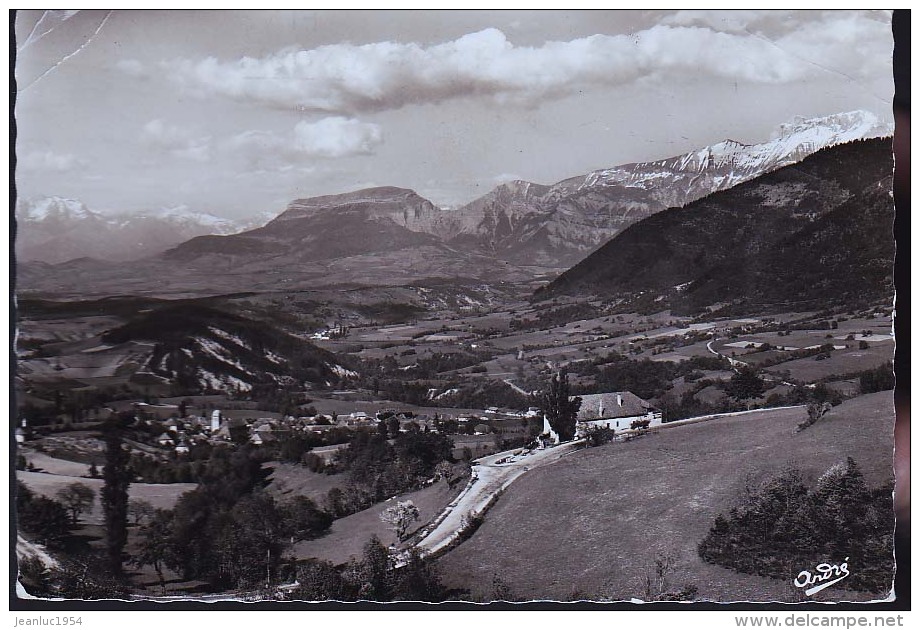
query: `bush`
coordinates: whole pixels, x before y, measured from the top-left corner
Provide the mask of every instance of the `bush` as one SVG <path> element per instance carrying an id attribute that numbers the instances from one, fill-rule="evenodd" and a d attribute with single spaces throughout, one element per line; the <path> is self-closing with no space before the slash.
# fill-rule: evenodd
<path id="1" fill-rule="evenodd" d="M 33 496 L 25 500 L 19 511 L 19 525 L 22 530 L 31 534 L 35 542 L 53 547 L 60 546 L 65 538 L 70 534 L 71 520 L 67 510 L 62 504 L 42 496 Z"/>
<path id="2" fill-rule="evenodd" d="M 307 452 L 302 457 L 302 461 L 303 465 L 313 472 L 320 473 L 325 472 L 326 464 L 324 458 L 312 452 Z"/>
<path id="3" fill-rule="evenodd" d="M 757 374 L 756 370 L 749 367 L 742 367 L 735 373 L 725 387 L 725 390 L 728 395 L 737 401 L 751 399 L 760 397 L 765 390 L 766 386 L 764 380 Z"/>
<path id="4" fill-rule="evenodd" d="M 588 447 L 597 447 L 611 442 L 615 436 L 615 430 L 612 429 L 606 426 L 590 426 L 585 434 L 586 443 Z"/>
<path id="5" fill-rule="evenodd" d="M 798 470 L 788 469 L 757 488 L 749 488 L 737 507 L 731 509 L 727 517 L 720 514 L 698 548 L 699 555 L 706 561 L 746 573 L 785 579 L 818 562 L 841 563 L 847 557 L 850 567 L 860 567 L 839 585 L 844 588 L 879 593 L 888 592 L 893 575 L 893 535 L 894 515 L 890 484 L 873 490 L 868 488 L 856 463 L 849 457 L 846 463 L 835 464 L 823 474 L 813 488 L 807 489 Z"/>
<path id="6" fill-rule="evenodd" d="M 859 374 L 860 394 L 866 394 L 893 389 L 895 385 L 895 377 L 892 364 L 890 361 L 877 368 L 864 371 Z"/>

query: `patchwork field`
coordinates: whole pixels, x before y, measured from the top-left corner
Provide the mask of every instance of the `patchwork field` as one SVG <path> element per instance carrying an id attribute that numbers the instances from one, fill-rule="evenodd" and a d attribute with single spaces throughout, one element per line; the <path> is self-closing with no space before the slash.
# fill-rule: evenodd
<path id="1" fill-rule="evenodd" d="M 475 597 L 490 597 L 493 576 L 501 578 L 518 597 L 562 599 L 577 597 L 620 600 L 645 596 L 645 577 L 653 571 L 659 553 L 674 559 L 674 569 L 668 579 L 676 589 L 691 583 L 699 589 L 698 598 L 717 601 L 797 601 L 800 595 L 790 582 L 739 574 L 701 561 L 695 550 L 718 514 L 727 512 L 736 502 L 745 483 L 761 481 L 788 466 L 799 466 L 809 484 L 830 466 L 852 455 L 873 487 L 891 479 L 894 415 L 891 391 L 848 400 L 805 431 L 795 434 L 795 426 L 806 417 L 803 408 L 778 410 L 666 429 L 638 440 L 580 451 L 518 479 L 497 502 L 473 537 L 438 560 L 442 574 L 451 586 L 470 588 Z M 873 595 L 829 588 L 817 596 L 824 599 L 868 600 Z"/>

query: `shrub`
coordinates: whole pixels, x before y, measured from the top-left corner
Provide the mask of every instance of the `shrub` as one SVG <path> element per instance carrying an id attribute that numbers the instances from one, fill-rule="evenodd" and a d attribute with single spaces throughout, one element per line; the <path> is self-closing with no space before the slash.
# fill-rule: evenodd
<path id="1" fill-rule="evenodd" d="M 615 436 L 615 430 L 612 429 L 606 426 L 592 426 L 587 429 L 585 436 L 587 447 L 597 447 L 611 442 Z"/>
<path id="2" fill-rule="evenodd" d="M 699 555 L 706 561 L 746 573 L 785 579 L 818 562 L 838 563 L 847 558 L 850 566 L 860 568 L 839 585 L 844 588 L 879 593 L 890 590 L 893 573 L 893 534 L 894 516 L 891 484 L 872 490 L 868 488 L 856 463 L 849 457 L 846 462 L 834 465 L 823 474 L 812 489 L 806 488 L 797 469 L 788 469 L 757 488 L 748 488 L 738 505 L 731 509 L 727 517 L 720 514 L 698 548 Z"/>
<path id="3" fill-rule="evenodd" d="M 71 521 L 66 508 L 56 501 L 42 496 L 33 496 L 24 502 L 19 512 L 19 525 L 25 531 L 31 534 L 34 540 L 39 543 L 51 546 L 59 546 L 70 533 Z"/>

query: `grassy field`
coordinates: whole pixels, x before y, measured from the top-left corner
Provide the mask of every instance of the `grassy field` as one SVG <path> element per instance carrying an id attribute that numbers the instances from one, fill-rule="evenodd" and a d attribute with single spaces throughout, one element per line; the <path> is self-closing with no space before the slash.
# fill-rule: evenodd
<path id="1" fill-rule="evenodd" d="M 52 498 L 62 488 L 74 482 L 79 482 L 93 489 L 97 497 L 91 510 L 81 516 L 81 520 L 87 524 L 93 524 L 97 525 L 102 523 L 103 515 L 99 498 L 103 483 L 102 479 L 95 479 L 66 475 L 21 471 L 17 471 L 16 476 L 17 480 L 22 481 L 28 488 L 37 493 Z M 193 483 L 156 484 L 132 483 L 129 488 L 129 500 L 135 499 L 148 501 L 154 508 L 171 509 L 182 494 L 194 489 L 198 485 Z"/>
<path id="2" fill-rule="evenodd" d="M 19 451 L 26 458 L 27 462 L 31 464 L 40 472 L 57 475 L 62 475 L 76 477 L 81 477 L 88 474 L 89 466 L 80 462 L 72 461 L 53 457 L 41 452 L 23 449 Z M 103 458 L 101 455 L 98 466 L 101 469 Z"/>
<path id="3" fill-rule="evenodd" d="M 347 479 L 345 474 L 330 475 L 319 473 L 315 473 L 303 466 L 278 462 L 269 462 L 266 466 L 274 470 L 269 477 L 269 482 L 268 490 L 279 498 L 294 496 L 304 496 L 312 500 L 322 509 L 325 496 L 334 487 L 345 487 Z"/>
<path id="4" fill-rule="evenodd" d="M 94 490 L 96 498 L 90 510 L 80 516 L 78 528 L 74 532 L 76 538 L 89 549 L 104 550 L 104 521 L 100 498 L 103 480 L 78 476 L 86 471 L 86 466 L 50 457 L 40 453 L 35 453 L 28 458 L 36 465 L 47 472 L 35 472 L 17 471 L 16 478 L 34 492 L 52 498 L 63 487 L 76 482 L 86 485 Z M 160 509 L 172 509 L 181 495 L 196 488 L 196 483 L 154 484 L 132 483 L 129 487 L 129 500 L 143 500 Z M 127 573 L 132 583 L 141 588 L 152 588 L 159 582 L 151 566 L 139 567 L 128 566 Z M 202 582 L 184 582 L 172 572 L 167 570 L 166 575 L 170 590 L 188 592 L 202 586 Z M 126 549 L 132 556 L 139 551 L 140 527 L 132 525 L 128 529 L 128 543 Z"/>
<path id="5" fill-rule="evenodd" d="M 853 347 L 847 350 L 833 351 L 828 359 L 817 361 L 813 358 L 807 358 L 790 361 L 771 367 L 767 371 L 776 373 L 788 370 L 791 378 L 807 382 L 811 382 L 834 375 L 849 374 L 878 367 L 888 361 L 893 360 L 894 344 L 890 342 L 879 342 L 871 343 L 868 349 L 862 350 L 856 348 L 854 342 L 849 342 Z"/>
<path id="6" fill-rule="evenodd" d="M 403 495 L 341 519 L 334 521 L 329 533 L 321 538 L 299 543 L 294 547 L 293 555 L 299 559 L 316 558 L 328 560 L 338 564 L 347 562 L 351 557 L 360 557 L 364 546 L 375 534 L 384 545 L 396 544 L 397 540 L 394 532 L 380 520 L 379 515 L 383 510 L 399 501 L 411 500 L 420 510 L 420 519 L 408 529 L 408 534 L 413 533 L 436 517 L 464 487 L 464 483 L 458 483 L 451 489 L 445 481 L 440 481 L 426 488 Z"/>
<path id="7" fill-rule="evenodd" d="M 852 455 L 861 467 L 870 486 L 879 485 L 891 478 L 894 416 L 891 391 L 849 400 L 802 433 L 793 432 L 806 415 L 803 409 L 779 410 L 667 429 L 641 439 L 578 452 L 522 477 L 501 497 L 472 538 L 438 560 L 443 578 L 452 586 L 470 588 L 474 597 L 489 598 L 493 576 L 500 576 L 517 596 L 528 598 L 570 599 L 575 594 L 592 599 L 625 599 L 645 596 L 644 579 L 653 570 L 658 553 L 674 558 L 674 570 L 668 577 L 675 590 L 688 583 L 698 586 L 700 599 L 719 601 L 797 601 L 802 595 L 790 582 L 745 575 L 701 561 L 695 550 L 718 514 L 734 506 L 746 481 L 758 482 L 793 464 L 801 469 L 810 484 L 831 465 Z M 867 600 L 872 596 L 829 588 L 815 597 L 823 599 Z"/>

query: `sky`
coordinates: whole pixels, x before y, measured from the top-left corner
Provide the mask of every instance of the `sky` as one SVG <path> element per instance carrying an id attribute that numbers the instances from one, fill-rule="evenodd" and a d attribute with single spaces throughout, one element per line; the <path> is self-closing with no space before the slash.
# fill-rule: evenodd
<path id="1" fill-rule="evenodd" d="M 17 186 L 20 197 L 59 196 L 78 199 L 97 212 L 135 212 L 177 206 L 234 219 L 279 212 L 293 199 L 387 185 L 410 188 L 442 207 L 459 206 L 514 178 L 548 184 L 600 168 L 673 156 L 729 138 L 745 143 L 765 142 L 781 123 L 864 108 L 884 122 L 893 122 L 890 11 L 254 11 L 22 11 L 17 14 Z"/>

